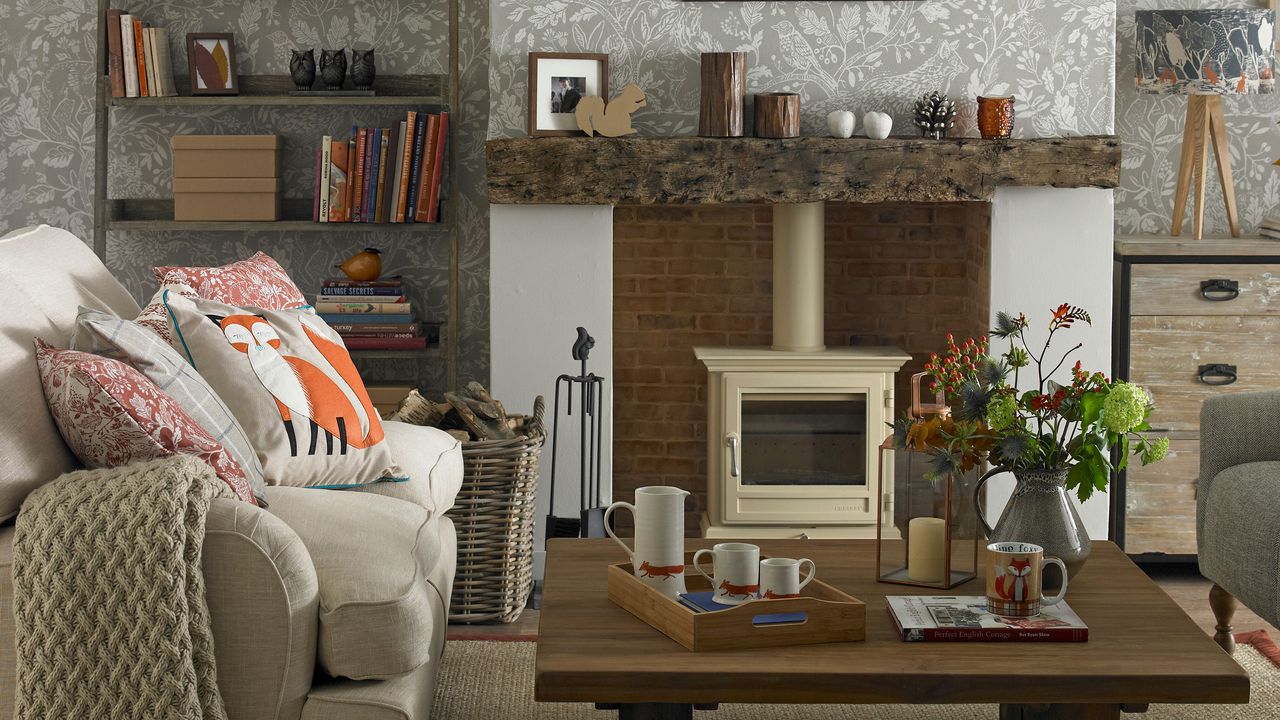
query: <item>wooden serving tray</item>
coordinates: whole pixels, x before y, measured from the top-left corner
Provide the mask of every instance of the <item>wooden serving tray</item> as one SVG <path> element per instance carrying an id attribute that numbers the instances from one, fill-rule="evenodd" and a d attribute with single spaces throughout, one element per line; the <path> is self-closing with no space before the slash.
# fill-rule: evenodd
<path id="1" fill-rule="evenodd" d="M 801 591 L 802 597 L 784 599 L 754 600 L 716 612 L 696 613 L 679 602 L 664 595 L 635 577 L 632 563 L 609 565 L 607 581 L 609 599 L 691 651 L 712 651 L 857 641 L 865 641 L 866 607 L 863 602 L 815 578 Z M 688 592 L 711 591 L 711 583 L 692 567 L 692 553 L 686 553 L 685 585 Z M 752 623 L 757 615 L 805 612 L 805 620 L 793 623 L 760 625 Z"/>

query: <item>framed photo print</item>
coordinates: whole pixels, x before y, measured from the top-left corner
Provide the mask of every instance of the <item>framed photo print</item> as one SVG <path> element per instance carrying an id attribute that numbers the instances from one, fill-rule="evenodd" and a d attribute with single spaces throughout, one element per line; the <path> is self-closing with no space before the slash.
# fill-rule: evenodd
<path id="1" fill-rule="evenodd" d="M 189 75 L 192 95 L 235 95 L 239 93 L 234 37 L 232 33 L 187 33 L 186 40 Z"/>
<path id="2" fill-rule="evenodd" d="M 608 54 L 587 53 L 530 52 L 529 56 L 528 109 L 528 131 L 531 136 L 564 136 L 583 135 L 576 124 L 575 113 L 578 102 L 587 95 L 608 98 Z"/>

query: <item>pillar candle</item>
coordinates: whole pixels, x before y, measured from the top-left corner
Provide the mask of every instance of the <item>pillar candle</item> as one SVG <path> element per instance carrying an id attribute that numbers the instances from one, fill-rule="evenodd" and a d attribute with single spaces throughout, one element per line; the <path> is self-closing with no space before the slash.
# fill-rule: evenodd
<path id="1" fill-rule="evenodd" d="M 934 517 L 918 517 L 910 520 L 908 531 L 908 551 L 907 572 L 909 581 L 939 583 L 944 580 L 944 559 L 946 551 L 945 536 L 945 520 Z"/>

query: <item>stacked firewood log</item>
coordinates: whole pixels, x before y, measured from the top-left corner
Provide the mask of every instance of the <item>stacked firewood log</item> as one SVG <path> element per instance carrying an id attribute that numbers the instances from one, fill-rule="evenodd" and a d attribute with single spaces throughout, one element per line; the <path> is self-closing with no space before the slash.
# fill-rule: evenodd
<path id="1" fill-rule="evenodd" d="M 492 397 L 482 384 L 472 381 L 456 392 L 445 392 L 443 402 L 432 401 L 415 389 L 399 404 L 398 410 L 387 419 L 418 425 L 436 427 L 463 441 L 514 439 L 522 418 L 508 415 L 502 402 Z"/>

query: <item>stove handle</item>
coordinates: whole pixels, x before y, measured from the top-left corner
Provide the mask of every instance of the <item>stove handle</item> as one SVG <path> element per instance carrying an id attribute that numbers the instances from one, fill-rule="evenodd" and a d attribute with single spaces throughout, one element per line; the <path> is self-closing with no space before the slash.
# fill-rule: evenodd
<path id="1" fill-rule="evenodd" d="M 730 460 L 730 477 L 737 478 L 741 478 L 741 440 L 737 433 L 728 433 L 725 439 L 725 443 L 729 450 Z"/>

